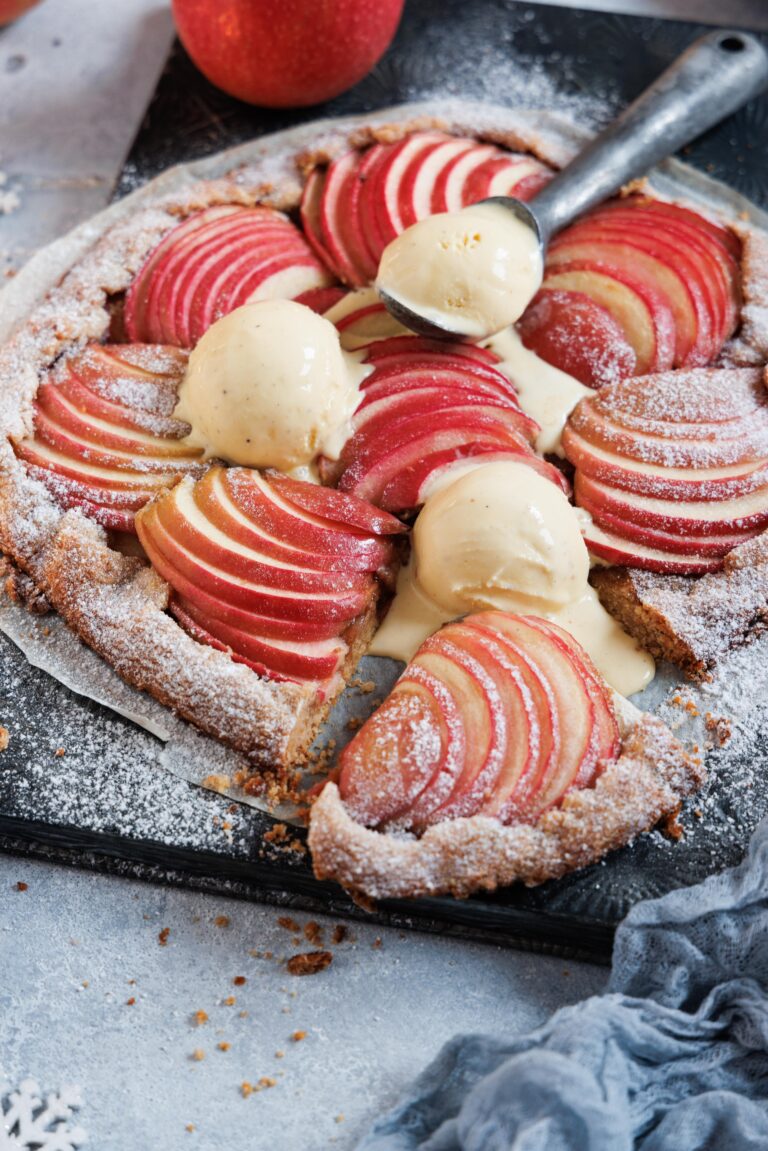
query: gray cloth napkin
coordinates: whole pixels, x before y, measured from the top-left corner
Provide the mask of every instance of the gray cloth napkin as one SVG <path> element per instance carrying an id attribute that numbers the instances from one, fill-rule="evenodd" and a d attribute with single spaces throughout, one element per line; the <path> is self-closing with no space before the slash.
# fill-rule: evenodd
<path id="1" fill-rule="evenodd" d="M 523 1037 L 458 1036 L 449 1042 L 406 1093 L 397 1107 L 377 1122 L 357 1151 L 654 1151 L 766 1151 L 768 1147 L 768 819 L 757 828 L 747 857 L 739 867 L 633 908 L 617 931 L 608 993 L 558 1011 L 544 1026 Z"/>

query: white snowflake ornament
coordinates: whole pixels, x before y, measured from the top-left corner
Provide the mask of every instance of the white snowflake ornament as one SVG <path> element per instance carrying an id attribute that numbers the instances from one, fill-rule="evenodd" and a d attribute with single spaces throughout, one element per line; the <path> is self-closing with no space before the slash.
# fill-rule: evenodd
<path id="1" fill-rule="evenodd" d="M 0 1101 L 0 1151 L 74 1151 L 85 1143 L 88 1137 L 82 1127 L 69 1125 L 76 1111 L 82 1104 L 79 1087 L 65 1086 L 59 1091 L 43 1096 L 37 1081 L 27 1078 L 13 1091 Z"/>

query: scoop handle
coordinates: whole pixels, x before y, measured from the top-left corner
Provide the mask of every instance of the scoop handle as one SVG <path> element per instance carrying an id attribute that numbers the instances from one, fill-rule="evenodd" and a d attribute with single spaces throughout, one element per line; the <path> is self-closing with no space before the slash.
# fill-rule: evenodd
<path id="1" fill-rule="evenodd" d="M 759 39 L 740 30 L 717 30 L 696 40 L 657 80 L 571 162 L 531 201 L 544 241 L 593 206 L 614 194 L 626 183 L 642 174 L 742 106 L 768 85 L 768 52 Z"/>

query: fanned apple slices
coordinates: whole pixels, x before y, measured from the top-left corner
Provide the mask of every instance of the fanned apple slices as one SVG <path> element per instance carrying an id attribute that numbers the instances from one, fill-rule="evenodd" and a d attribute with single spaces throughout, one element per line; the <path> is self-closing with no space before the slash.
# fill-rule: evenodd
<path id="1" fill-rule="evenodd" d="M 525 344 L 545 359 L 593 388 L 629 376 L 699 366 L 712 362 L 737 326 L 740 313 L 740 242 L 735 234 L 689 209 L 663 201 L 635 196 L 605 203 L 554 238 L 548 250 L 543 287 L 518 325 Z"/>
<path id="2" fill-rule="evenodd" d="M 576 503 L 591 514 L 591 523 L 584 537 L 593 554 L 610 563 L 668 573 L 697 574 L 720 570 L 729 551 L 768 527 L 768 396 L 759 369 L 699 369 L 629 379 L 585 397 L 571 414 L 563 436 L 564 451 L 575 468 L 574 493 Z"/>
<path id="3" fill-rule="evenodd" d="M 61 506 L 78 507 L 107 529 L 134 532 L 134 513 L 161 490 L 186 474 L 200 474 L 202 467 L 201 451 L 189 447 L 183 440 L 190 428 L 173 417 L 178 385 L 186 364 L 187 354 L 176 348 L 126 344 L 114 345 L 90 345 L 81 353 L 62 361 L 40 385 L 35 402 L 34 435 L 17 443 L 14 448 L 32 475 L 42 481 Z"/>
<path id="4" fill-rule="evenodd" d="M 246 468 L 212 467 L 198 483 L 186 479 L 136 515 L 138 536 L 155 569 L 175 591 L 170 607 L 180 624 L 200 641 L 230 652 L 232 658 L 273 679 L 314 681 L 332 693 L 349 650 L 357 642 L 354 626 L 363 621 L 372 632 L 371 608 L 377 598 L 380 579 L 388 580 L 395 555 L 395 538 L 406 529 L 397 519 L 351 496 L 271 472 L 264 473 Z"/>
<path id="5" fill-rule="evenodd" d="M 490 196 L 511 195 L 524 200 L 534 195 L 552 175 L 550 169 L 529 155 L 511 153 L 489 144 L 436 132 L 418 132 L 392 144 L 376 144 L 364 151 L 352 151 L 335 160 L 327 169 L 315 168 L 307 179 L 300 212 L 305 232 L 316 252 L 341 280 L 352 286 L 361 286 L 374 280 L 383 249 L 405 228 L 431 214 L 456 210 Z"/>
<path id="6" fill-rule="evenodd" d="M 228 205 L 212 207 L 191 216 L 171 230 L 149 256 L 130 287 L 125 300 L 124 323 L 129 340 L 169 344 L 191 349 L 215 320 L 250 301 L 269 299 L 297 299 L 321 312 L 330 306 L 338 292 L 331 292 L 332 276 L 316 257 L 299 229 L 282 213 L 263 207 L 249 208 Z"/>
<path id="7" fill-rule="evenodd" d="M 489 610 L 448 625 L 425 641 L 382 706 L 364 725 L 340 757 L 338 787 L 346 809 L 355 820 L 369 827 L 416 830 L 450 819 L 479 815 L 497 818 L 501 823 L 534 822 L 572 789 L 589 787 L 620 751 L 619 731 L 608 691 L 585 653 L 569 633 L 542 619 Z"/>
<path id="8" fill-rule="evenodd" d="M 322 461 L 322 478 L 393 513 L 412 510 L 423 504 L 425 490 L 441 473 L 460 462 L 482 456 L 486 461 L 511 458 L 528 465 L 569 491 L 568 484 L 561 472 L 536 455 L 532 446 L 540 426 L 521 410 L 514 384 L 494 366 L 499 361 L 493 353 L 471 345 L 436 343 L 413 335 L 379 340 L 366 349 L 365 360 L 375 368 L 362 384 L 363 399 L 352 420 L 353 431 L 336 462 Z"/>

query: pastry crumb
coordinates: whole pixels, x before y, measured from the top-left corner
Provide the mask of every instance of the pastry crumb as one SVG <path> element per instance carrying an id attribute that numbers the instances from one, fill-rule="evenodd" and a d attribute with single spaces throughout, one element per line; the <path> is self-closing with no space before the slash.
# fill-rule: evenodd
<path id="1" fill-rule="evenodd" d="M 206 1011 L 199 1009 L 193 1015 L 193 1021 L 196 1026 L 200 1026 L 205 1024 L 209 1021 L 209 1017 Z"/>
<path id="2" fill-rule="evenodd" d="M 287 967 L 289 974 L 296 976 L 312 975 L 318 973 L 328 967 L 333 962 L 333 954 L 328 951 L 321 950 L 311 952 L 301 953 L 293 956 L 288 960 Z"/>
<path id="3" fill-rule="evenodd" d="M 160 946 L 166 946 L 170 933 L 170 928 L 164 926 L 158 934 L 158 941 Z"/>
<path id="4" fill-rule="evenodd" d="M 214 925 L 218 928 L 227 928 L 230 924 L 230 918 L 225 915 L 220 915 L 214 918 Z"/>
<path id="5" fill-rule="evenodd" d="M 18 881 L 15 885 L 15 889 L 20 892 L 26 892 L 28 889 L 28 884 L 22 881 Z"/>
<path id="6" fill-rule="evenodd" d="M 226 792 L 231 786 L 231 780 L 229 775 L 212 773 L 206 776 L 201 783 L 202 787 L 221 793 Z"/>
<path id="7" fill-rule="evenodd" d="M 202 1062 L 205 1058 L 205 1054 L 204 1050 L 200 1048 L 197 1048 L 192 1051 L 191 1059 L 196 1062 Z"/>
<path id="8" fill-rule="evenodd" d="M 5 751 L 8 747 L 10 740 L 10 733 L 9 729 L 3 726 L 0 726 L 0 751 Z"/>

